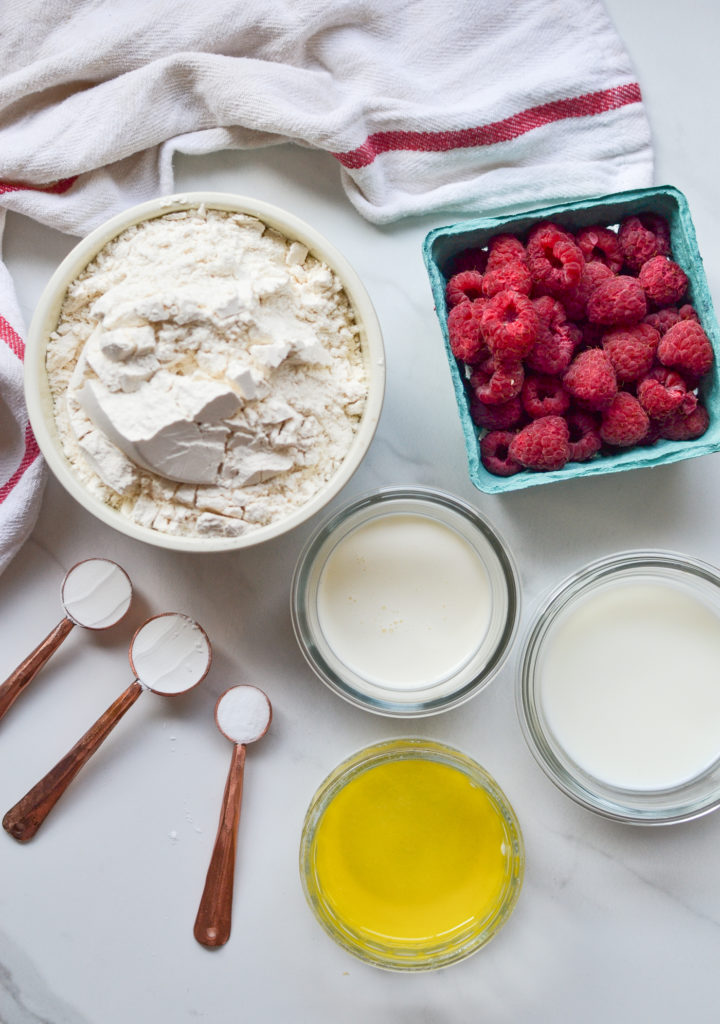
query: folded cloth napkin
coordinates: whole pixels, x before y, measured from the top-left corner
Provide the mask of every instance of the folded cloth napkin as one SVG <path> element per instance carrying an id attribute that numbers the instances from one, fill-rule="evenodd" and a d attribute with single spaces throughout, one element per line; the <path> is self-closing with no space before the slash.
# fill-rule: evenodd
<path id="1" fill-rule="evenodd" d="M 325 151 L 339 163 L 343 187 L 360 214 L 380 224 L 405 215 L 441 211 L 497 213 L 517 205 L 529 206 L 651 184 L 652 156 L 648 124 L 631 64 L 600 0 L 487 0 L 471 3 L 454 0 L 261 0 L 215 0 L 211 5 L 179 0 L 74 0 L 59 6 L 43 0 L 5 0 L 0 9 L 0 205 L 72 234 L 82 234 L 128 205 L 173 190 L 172 156 L 292 142 Z M 23 357 L 15 311 L 4 274 L 0 279 L 0 338 L 4 344 L 0 391 L 16 423 L 11 448 L 20 461 L 2 461 L 0 520 L 15 520 L 15 527 L 0 526 L 0 570 L 32 523 L 41 471 L 6 364 Z"/>

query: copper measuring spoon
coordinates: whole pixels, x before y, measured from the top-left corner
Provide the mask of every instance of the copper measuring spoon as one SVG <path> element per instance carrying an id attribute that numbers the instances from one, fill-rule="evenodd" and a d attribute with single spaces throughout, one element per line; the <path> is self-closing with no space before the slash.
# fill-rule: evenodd
<path id="1" fill-rule="evenodd" d="M 212 656 L 210 643 L 203 629 L 189 617 L 180 613 L 165 613 L 150 618 L 137 630 L 130 644 L 129 659 L 136 678 L 59 762 L 5 814 L 2 824 L 6 831 L 19 842 L 25 842 L 34 836 L 53 807 L 83 766 L 145 689 L 157 694 L 169 696 L 183 693 L 195 686 L 207 675 Z"/>
<path id="2" fill-rule="evenodd" d="M 194 936 L 199 943 L 210 948 L 224 945 L 230 937 L 237 833 L 242 799 L 246 745 L 259 739 L 267 733 L 272 717 L 272 707 L 266 694 L 256 686 L 242 685 L 227 690 L 218 700 L 215 711 L 215 720 L 220 731 L 235 744 L 222 802 L 219 826 L 194 927 Z"/>
<path id="3" fill-rule="evenodd" d="M 114 562 L 103 558 L 91 558 L 74 565 L 64 577 L 61 592 L 61 599 L 66 615 L 61 621 L 0 686 L 0 720 L 4 716 L 23 691 L 64 640 L 76 624 L 91 630 L 101 630 L 113 626 L 123 618 L 130 606 L 132 595 L 131 583 L 125 571 Z"/>

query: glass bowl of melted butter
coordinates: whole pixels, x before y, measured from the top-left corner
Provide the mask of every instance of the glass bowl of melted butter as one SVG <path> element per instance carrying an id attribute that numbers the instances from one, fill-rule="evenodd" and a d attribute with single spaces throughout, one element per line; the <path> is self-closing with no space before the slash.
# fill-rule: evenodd
<path id="1" fill-rule="evenodd" d="M 373 966 L 398 971 L 420 971 L 444 967 L 469 957 L 493 938 L 509 918 L 518 900 L 524 874 L 524 847 L 519 823 L 504 793 L 484 768 L 460 751 L 432 740 L 409 738 L 382 742 L 359 751 L 337 767 L 318 789 L 307 812 L 300 847 L 300 876 L 308 903 L 323 928 L 344 949 Z"/>

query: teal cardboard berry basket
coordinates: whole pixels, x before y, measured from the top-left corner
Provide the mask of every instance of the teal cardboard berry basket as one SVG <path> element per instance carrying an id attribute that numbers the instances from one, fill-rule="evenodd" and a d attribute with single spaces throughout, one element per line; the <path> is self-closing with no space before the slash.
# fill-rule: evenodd
<path id="1" fill-rule="evenodd" d="M 720 335 L 687 200 L 679 190 L 669 185 L 613 194 L 585 201 L 540 208 L 511 216 L 475 219 L 435 229 L 425 237 L 423 255 L 443 336 L 456 400 L 464 435 L 471 482 L 484 493 L 501 493 L 552 482 L 667 464 L 720 451 Z M 453 259 L 465 249 L 484 246 L 494 234 L 505 232 L 522 235 L 536 222 L 549 219 L 572 230 L 597 224 L 615 225 L 624 217 L 642 212 L 652 212 L 662 215 L 670 225 L 672 258 L 684 269 L 689 281 L 687 300 L 695 307 L 715 353 L 715 362 L 699 390 L 710 417 L 710 426 L 703 436 L 693 441 L 657 441 L 653 445 L 600 456 L 584 463 L 569 463 L 560 470 L 543 472 L 525 470 L 509 477 L 496 476 L 487 471 L 480 461 L 479 440 L 483 432 L 472 422 L 463 369 L 451 352 L 447 328 L 447 309 L 445 289 Z"/>

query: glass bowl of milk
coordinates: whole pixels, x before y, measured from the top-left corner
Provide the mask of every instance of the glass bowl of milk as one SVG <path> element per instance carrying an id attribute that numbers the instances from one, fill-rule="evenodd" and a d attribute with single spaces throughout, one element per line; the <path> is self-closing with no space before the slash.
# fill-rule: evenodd
<path id="1" fill-rule="evenodd" d="M 651 550 L 625 552 L 596 561 L 569 577 L 545 600 L 530 629 L 523 649 L 517 692 L 518 711 L 525 736 L 533 755 L 553 782 L 579 804 L 606 817 L 636 824 L 669 824 L 693 819 L 720 807 L 720 575 L 714 567 L 679 553 Z"/>
<path id="2" fill-rule="evenodd" d="M 508 549 L 493 527 L 473 508 L 449 494 L 428 488 L 387 488 L 359 498 L 326 520 L 308 541 L 298 561 L 292 582 L 292 617 L 296 638 L 308 663 L 323 682 L 350 703 L 382 715 L 409 717 L 429 715 L 457 706 L 484 688 L 502 667 L 516 632 L 520 602 L 517 572 Z"/>

